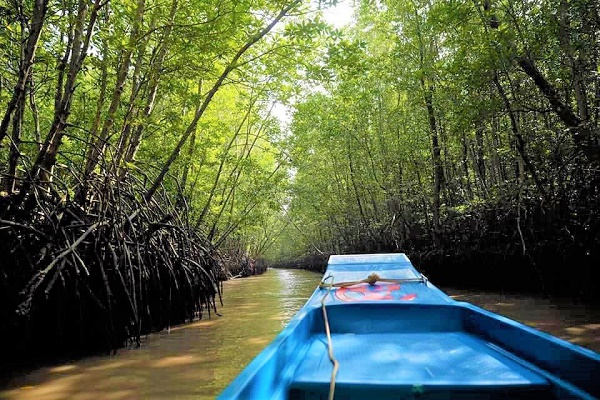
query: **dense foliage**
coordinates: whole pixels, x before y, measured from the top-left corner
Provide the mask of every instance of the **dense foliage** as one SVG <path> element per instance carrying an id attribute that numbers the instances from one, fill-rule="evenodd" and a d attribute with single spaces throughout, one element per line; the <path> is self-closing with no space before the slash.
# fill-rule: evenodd
<path id="1" fill-rule="evenodd" d="M 273 246 L 273 259 L 324 253 L 404 251 L 438 284 L 538 292 L 598 300 L 593 271 L 600 263 L 600 192 L 600 140 L 599 9 L 597 1 L 546 0 L 519 2 L 513 0 L 479 1 L 364 0 L 357 5 L 356 20 L 339 36 L 330 36 L 319 60 L 305 73 L 314 90 L 296 102 L 288 140 L 295 173 L 285 218 L 295 221 L 284 230 L 279 247 Z"/>

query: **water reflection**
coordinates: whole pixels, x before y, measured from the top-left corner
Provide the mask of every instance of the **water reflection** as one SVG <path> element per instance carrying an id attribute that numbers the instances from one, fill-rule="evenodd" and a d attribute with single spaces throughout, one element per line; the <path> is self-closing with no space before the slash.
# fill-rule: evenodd
<path id="1" fill-rule="evenodd" d="M 0 392 L 0 399 L 33 399 L 40 400 L 73 399 L 78 400 L 102 398 L 107 399 L 162 399 L 167 398 L 190 399 L 213 399 L 274 337 L 306 301 L 317 285 L 322 275 L 299 270 L 270 270 L 265 275 L 225 282 L 224 307 L 219 310 L 223 316 L 172 328 L 170 335 L 165 332 L 149 336 L 141 349 L 120 351 L 116 356 L 94 357 L 37 370 L 12 380 L 6 390 Z"/>
<path id="2" fill-rule="evenodd" d="M 300 274 L 295 270 L 279 270 L 278 277 L 280 288 L 279 312 L 276 319 L 281 322 L 280 327 L 283 328 L 287 323 L 304 304 L 319 282 L 315 278 L 316 275 L 318 280 L 321 274 Z M 308 287 L 311 289 L 307 291 Z"/>

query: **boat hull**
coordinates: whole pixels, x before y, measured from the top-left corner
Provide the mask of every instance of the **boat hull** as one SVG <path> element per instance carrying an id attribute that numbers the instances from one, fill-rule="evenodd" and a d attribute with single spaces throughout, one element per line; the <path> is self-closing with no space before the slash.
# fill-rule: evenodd
<path id="1" fill-rule="evenodd" d="M 600 358 L 598 354 L 467 303 L 454 301 L 426 280 L 402 282 L 421 275 L 397 255 L 389 255 L 388 263 L 380 263 L 382 255 L 356 257 L 362 262 L 338 263 L 339 259 L 330 260 L 328 272 L 335 282 L 350 281 L 361 268 L 363 273 L 373 271 L 389 276 L 403 275 L 398 280 L 354 285 L 351 293 L 343 288 L 318 288 L 306 304 L 269 346 L 255 358 L 221 395 L 218 399 L 286 399 L 297 400 L 328 399 L 333 367 L 329 357 L 329 346 L 325 326 L 330 325 L 332 351 L 340 366 L 335 378 L 335 398 L 348 400 L 369 398 L 386 399 L 504 399 L 595 398 L 599 396 Z M 326 320 L 321 305 L 322 301 L 326 308 Z M 399 268 L 409 270 L 398 273 Z"/>

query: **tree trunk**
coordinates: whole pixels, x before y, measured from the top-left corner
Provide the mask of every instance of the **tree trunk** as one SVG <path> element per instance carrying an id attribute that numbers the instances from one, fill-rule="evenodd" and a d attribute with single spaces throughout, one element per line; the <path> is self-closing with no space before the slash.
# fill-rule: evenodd
<path id="1" fill-rule="evenodd" d="M 517 61 L 522 70 L 533 80 L 535 84 L 548 100 L 556 113 L 564 124 L 570 129 L 572 139 L 578 150 L 582 151 L 590 161 L 595 162 L 600 161 L 600 152 L 598 146 L 593 144 L 592 140 L 593 136 L 591 129 L 586 122 L 577 116 L 569 106 L 563 103 L 555 87 L 550 84 L 542 74 L 535 64 L 533 60 L 528 57 L 524 56 L 518 58 Z"/>
<path id="2" fill-rule="evenodd" d="M 195 226 L 200 226 L 204 220 L 212 203 L 213 198 L 217 190 L 218 184 L 221 178 L 222 173 L 226 163 L 227 156 L 239 135 L 244 125 L 249 117 L 254 104 L 258 98 L 254 98 L 251 102 L 246 112 L 236 130 L 221 154 L 221 160 L 208 196 L 200 215 Z"/>
<path id="3" fill-rule="evenodd" d="M 187 184 L 190 168 L 195 151 L 196 147 L 196 132 L 194 132 L 191 137 L 190 142 L 188 149 L 187 156 L 187 161 L 182 174 L 181 185 L 183 191 L 180 196 L 185 196 L 185 189 Z M 197 92 L 198 90 L 198 95 L 201 99 L 202 93 L 203 81 L 201 78 L 198 83 Z M 197 106 L 200 106 L 200 101 L 198 101 Z"/>
<path id="4" fill-rule="evenodd" d="M 240 214 L 242 215 L 227 228 L 223 232 L 215 242 L 215 248 L 217 248 L 226 240 L 229 235 L 237 229 L 242 222 L 246 219 L 249 214 L 262 200 L 264 189 L 270 186 L 271 179 L 276 175 L 277 171 L 281 168 L 282 164 L 278 163 L 277 165 L 265 180 L 263 186 L 256 191 L 253 199 L 250 199 Z M 216 231 L 211 230 L 211 234 L 209 236 L 210 240 L 214 239 Z M 231 188 L 234 192 L 235 187 Z"/>
<path id="5" fill-rule="evenodd" d="M 34 124 L 34 135 L 36 143 L 36 147 L 38 151 L 41 150 L 42 143 L 39 116 L 39 112 L 37 106 L 37 102 L 35 96 L 35 92 L 33 78 L 33 73 L 29 82 L 29 102 L 33 120 Z"/>
<path id="6" fill-rule="evenodd" d="M 351 137 L 347 132 L 346 136 L 347 146 L 346 146 L 348 161 L 350 182 L 351 182 L 353 193 L 359 212 L 360 219 L 363 225 L 367 230 L 367 231 L 372 239 L 374 237 L 371 233 L 371 227 L 369 222 L 370 218 L 367 218 L 361 197 L 356 180 L 356 173 L 354 165 L 353 150 L 351 144 Z"/>
<path id="7" fill-rule="evenodd" d="M 248 128 L 245 145 L 235 165 L 232 169 L 229 175 L 224 188 L 221 194 L 221 207 L 218 214 L 213 221 L 212 227 L 210 231 L 209 238 L 212 239 L 216 231 L 218 223 L 228 204 L 231 208 L 230 217 L 231 218 L 234 202 L 235 189 L 238 185 L 239 179 L 242 173 L 242 162 L 248 160 L 264 128 L 264 123 L 257 131 L 251 143 L 250 144 L 249 138 L 250 128 Z M 240 130 L 249 115 L 251 109 L 257 98 L 252 101 L 247 114 L 240 125 Z M 202 221 L 200 217 L 196 225 L 198 227 Z M 205 207 L 202 212 L 206 214 L 207 208 Z M 267 119 L 270 115 L 271 109 L 266 117 Z M 210 201 L 207 201 L 206 206 L 210 205 Z M 212 193 L 215 189 L 214 185 L 211 191 Z M 239 129 L 235 136 L 238 137 Z M 225 156 L 226 152 L 222 155 Z"/>
<path id="8" fill-rule="evenodd" d="M 434 177 L 433 194 L 433 221 L 433 237 L 436 244 L 439 240 L 440 224 L 441 195 L 443 180 L 443 171 L 440 146 L 439 145 L 437 127 L 435 113 L 433 103 L 433 88 L 432 84 L 426 85 L 424 78 L 421 78 L 421 83 L 425 104 L 427 109 L 432 148 L 431 146 Z"/>
<path id="9" fill-rule="evenodd" d="M 540 181 L 535 168 L 531 162 L 525 150 L 525 141 L 520 132 L 515 114 L 508 98 L 498 78 L 498 74 L 494 74 L 494 82 L 499 93 L 502 99 L 509 117 L 511 125 L 511 129 L 516 141 L 516 147 L 522 162 L 531 175 L 534 182 L 542 198 L 547 201 L 548 197 L 545 190 Z M 517 175 L 522 181 L 522 171 L 524 168 L 519 164 Z"/>
<path id="10" fill-rule="evenodd" d="M 141 144 L 143 131 L 148 120 L 152 114 L 154 108 L 164 61 L 167 55 L 175 17 L 178 7 L 178 0 L 172 0 L 169 18 L 169 22 L 165 29 L 165 32 L 162 41 L 159 45 L 156 60 L 153 64 L 149 79 L 146 103 L 142 114 L 139 119 L 143 122 L 129 128 L 133 130 L 127 141 L 123 143 L 122 153 L 118 157 L 128 163 L 133 161 Z M 122 176 L 126 173 L 127 169 L 122 167 L 120 174 Z"/>
<path id="11" fill-rule="evenodd" d="M 483 191 L 485 193 L 487 192 L 486 171 L 485 167 L 484 150 L 484 133 L 483 120 L 480 125 L 476 127 L 475 134 L 475 143 L 476 163 L 478 175 L 480 180 Z"/>
<path id="12" fill-rule="evenodd" d="M 29 35 L 26 42 L 25 49 L 22 60 L 19 66 L 19 70 L 18 79 L 11 98 L 8 104 L 3 118 L 0 124 L 0 144 L 6 136 L 12 113 L 22 103 L 22 99 L 25 96 L 26 86 L 29 79 L 41 33 L 45 20 L 48 4 L 48 0 L 35 0 L 33 13 Z"/>
<path id="13" fill-rule="evenodd" d="M 468 162 L 469 148 L 470 147 L 464 131 L 463 132 L 461 138 L 461 150 L 462 165 L 464 177 L 464 180 L 468 197 L 471 198 L 473 197 L 473 192 L 472 188 Z"/>
<path id="14" fill-rule="evenodd" d="M 76 81 L 86 55 L 99 11 L 103 4 L 100 0 L 95 0 L 90 15 L 85 32 L 84 28 L 88 9 L 88 1 L 80 0 L 71 48 L 70 59 L 66 81 L 54 112 L 54 118 L 44 143 L 29 174 L 30 180 L 24 183 L 20 198 L 24 198 L 33 184 L 39 182 L 47 184 L 51 182 L 52 172 L 67 122 L 70 112 L 72 98 L 76 85 Z"/>
<path id="15" fill-rule="evenodd" d="M 99 136 L 92 139 L 92 144 L 88 151 L 86 163 L 84 171 L 84 183 L 98 163 L 103 154 L 108 143 L 110 132 L 114 124 L 115 115 L 119 107 L 121 98 L 131 62 L 131 58 L 139 36 L 145 9 L 145 0 L 138 0 L 132 28 L 129 38 L 122 57 L 122 61 L 117 74 L 117 78 L 110 105 Z"/>
<path id="16" fill-rule="evenodd" d="M 178 157 L 182 148 L 191 134 L 195 131 L 198 123 L 214 96 L 230 73 L 237 68 L 238 61 L 246 52 L 249 49 L 263 37 L 272 30 L 275 25 L 294 7 L 301 1 L 295 0 L 282 9 L 276 17 L 266 26 L 260 31 L 249 39 L 238 51 L 226 67 L 212 87 L 201 106 L 196 113 L 193 119 L 181 137 L 175 148 L 163 166 L 158 176 L 149 189 L 145 197 L 146 201 L 150 201 L 162 183 L 172 164 Z"/>
<path id="17" fill-rule="evenodd" d="M 149 37 L 148 34 L 141 44 L 138 43 L 137 50 L 138 53 L 136 58 L 134 70 L 131 81 L 131 88 L 129 100 L 129 107 L 124 119 L 122 129 L 111 165 L 111 170 L 116 171 L 119 169 L 125 154 L 125 151 L 131 139 L 132 129 L 138 118 L 140 113 L 139 106 L 137 99 L 142 91 L 143 81 L 140 77 L 141 73 Z M 149 30 L 155 29 L 154 19 L 150 25 Z"/>
<path id="18" fill-rule="evenodd" d="M 20 152 L 20 148 L 22 132 L 23 118 L 25 106 L 25 94 L 19 97 L 14 113 L 12 134 L 11 138 L 7 176 L 5 182 L 5 189 L 8 194 L 12 194 L 16 188 L 18 162 L 21 154 Z"/>
<path id="19" fill-rule="evenodd" d="M 91 129 L 90 129 L 88 145 L 91 147 L 99 129 L 102 118 L 102 113 L 104 105 L 106 98 L 106 92 L 108 77 L 108 59 L 107 61 L 108 46 L 106 38 L 103 38 L 102 43 L 101 51 L 104 56 L 103 57 L 100 69 L 101 69 L 100 79 L 98 83 L 100 90 L 96 106 L 96 110 L 94 118 Z"/>
<path id="20" fill-rule="evenodd" d="M 15 190 L 15 186 L 17 175 L 17 166 L 20 155 L 20 148 L 22 132 L 22 128 L 25 104 L 25 92 L 18 96 L 14 111 L 13 126 L 10 144 L 7 175 L 4 179 L 4 184 L 6 192 L 10 195 Z M 21 33 L 21 41 L 19 63 L 19 70 L 21 71 L 26 60 L 26 43 L 25 36 L 26 24 L 24 18 L 22 18 L 20 23 Z M 23 14 L 22 4 L 20 4 L 20 13 Z M 26 87 L 31 79 L 27 79 Z"/>

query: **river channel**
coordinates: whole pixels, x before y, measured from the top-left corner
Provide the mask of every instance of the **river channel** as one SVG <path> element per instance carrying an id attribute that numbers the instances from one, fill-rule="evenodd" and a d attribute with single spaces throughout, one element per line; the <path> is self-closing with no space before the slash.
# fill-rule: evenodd
<path id="1" fill-rule="evenodd" d="M 140 349 L 122 349 L 115 356 L 93 357 L 38 369 L 14 378 L 0 388 L 0 399 L 52 400 L 61 399 L 85 400 L 90 399 L 214 399 L 222 390 L 264 346 L 270 342 L 305 302 L 319 282 L 321 275 L 301 270 L 270 270 L 263 275 L 225 282 L 224 297 L 225 305 L 218 310 L 221 316 L 213 315 L 209 319 L 171 328 L 170 332 L 163 332 L 148 336 Z M 600 352 L 600 312 L 583 306 L 566 305 L 537 298 L 465 291 L 447 290 L 456 300 L 469 301 Z"/>

